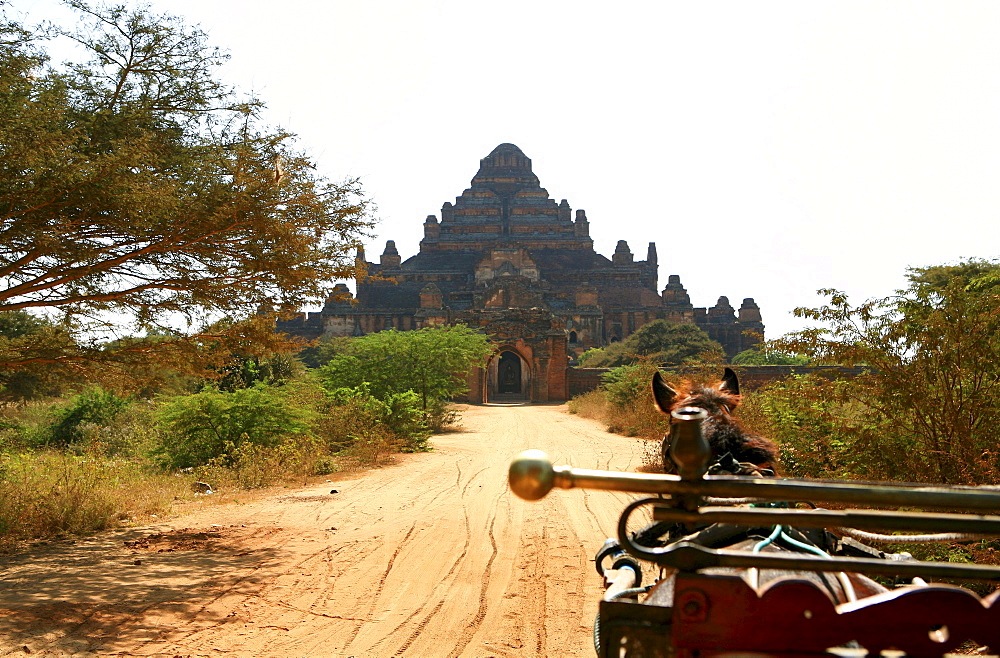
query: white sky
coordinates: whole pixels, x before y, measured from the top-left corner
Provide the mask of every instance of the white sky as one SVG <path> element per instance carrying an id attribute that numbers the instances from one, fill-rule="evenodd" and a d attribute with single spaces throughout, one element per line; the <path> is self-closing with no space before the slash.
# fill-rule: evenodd
<path id="1" fill-rule="evenodd" d="M 745 296 L 759 302 L 769 338 L 803 326 L 790 310 L 820 303 L 817 288 L 843 289 L 857 302 L 902 288 L 906 267 L 1000 256 L 1000 2 L 742 2 L 600 2 L 428 0 L 153 0 L 152 6 L 198 24 L 233 57 L 224 74 L 228 81 L 268 102 L 270 122 L 292 129 L 329 179 L 358 176 L 378 208 L 377 238 L 366 247 L 369 260 L 377 260 L 387 239 L 394 239 L 404 259 L 416 253 L 424 219 L 466 189 L 482 158 L 503 141 L 522 148 L 551 197 L 587 211 L 596 250 L 610 258 L 618 239 L 626 239 L 637 259 L 644 259 L 649 240 L 658 244 L 661 290 L 669 274 L 679 274 L 696 306 L 711 306 L 724 294 L 736 308 Z M 12 0 L 12 14 L 32 22 L 63 14 L 55 0 Z"/>

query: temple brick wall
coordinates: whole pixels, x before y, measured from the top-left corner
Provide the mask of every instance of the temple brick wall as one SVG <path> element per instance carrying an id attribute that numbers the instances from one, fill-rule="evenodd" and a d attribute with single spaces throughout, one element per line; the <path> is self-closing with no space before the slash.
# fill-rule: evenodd
<path id="1" fill-rule="evenodd" d="M 610 370 L 610 368 L 586 368 L 570 367 L 567 372 L 569 392 L 569 397 L 571 398 L 596 389 L 602 384 L 601 376 Z"/>

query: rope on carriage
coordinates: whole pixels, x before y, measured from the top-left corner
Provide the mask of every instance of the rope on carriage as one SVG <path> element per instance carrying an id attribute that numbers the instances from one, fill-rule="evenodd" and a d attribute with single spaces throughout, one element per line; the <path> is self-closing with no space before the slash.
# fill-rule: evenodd
<path id="1" fill-rule="evenodd" d="M 797 540 L 787 534 L 782 525 L 776 525 L 769 536 L 756 544 L 752 549 L 752 553 L 756 554 L 779 538 L 786 543 L 794 547 L 827 559 L 833 559 L 830 555 L 818 547 Z M 848 601 L 854 601 L 858 598 L 848 575 L 844 572 L 836 572 L 836 577 Z M 756 587 L 759 583 L 759 570 L 752 567 L 751 572 L 752 584 Z"/>
<path id="2" fill-rule="evenodd" d="M 830 555 L 818 547 L 801 542 L 789 536 L 782 530 L 781 535 L 782 540 L 800 549 L 828 559 L 833 559 Z M 849 577 L 844 571 L 836 572 L 836 576 L 841 586 L 848 601 L 853 601 L 857 600 L 857 596 Z"/>
<path id="3" fill-rule="evenodd" d="M 869 532 L 847 527 L 836 527 L 835 531 L 862 541 L 867 541 L 887 543 L 940 543 L 962 541 L 973 541 L 988 538 L 988 535 L 983 535 L 963 533 L 944 533 L 913 535 L 891 535 Z"/>
<path id="4" fill-rule="evenodd" d="M 759 553 L 764 548 L 769 545 L 782 533 L 783 529 L 781 525 L 776 525 L 769 536 L 756 543 L 753 547 L 751 552 L 755 555 Z M 759 586 L 759 570 L 755 567 L 751 567 L 748 571 L 751 586 L 755 589 Z"/>

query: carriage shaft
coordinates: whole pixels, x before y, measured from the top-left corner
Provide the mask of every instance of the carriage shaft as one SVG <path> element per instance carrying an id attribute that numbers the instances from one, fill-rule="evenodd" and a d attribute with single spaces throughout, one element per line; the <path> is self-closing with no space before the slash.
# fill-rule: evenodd
<path id="1" fill-rule="evenodd" d="M 754 498 L 773 501 L 810 501 L 869 506 L 876 505 L 899 507 L 958 509 L 973 511 L 994 512 L 1000 508 L 1000 490 L 912 485 L 847 481 L 778 479 L 770 478 L 748 478 L 737 476 L 706 476 L 700 480 L 684 480 L 674 475 L 631 473 L 574 468 L 567 466 L 553 466 L 552 486 L 565 489 L 582 488 L 653 494 L 694 495 L 728 498 Z"/>
<path id="2" fill-rule="evenodd" d="M 908 578 L 919 577 L 926 579 L 948 578 L 970 580 L 1000 581 L 1000 567 L 987 565 L 886 560 L 867 558 L 825 558 L 804 556 L 786 557 L 770 553 L 756 553 L 707 548 L 680 541 L 664 551 L 650 551 L 642 557 L 663 566 L 675 566 L 687 571 L 711 567 L 754 568 L 796 571 L 821 571 L 826 572 L 849 571 L 872 575 L 899 576 Z"/>
<path id="3" fill-rule="evenodd" d="M 856 510 L 795 510 L 703 507 L 694 512 L 658 505 L 653 510 L 653 520 L 679 523 L 705 525 L 719 523 L 747 526 L 790 525 L 815 528 L 845 527 L 869 530 L 897 530 L 923 532 L 949 532 L 985 535 L 1000 535 L 1000 516 L 986 516 L 936 513 L 932 514 L 916 512 Z"/>

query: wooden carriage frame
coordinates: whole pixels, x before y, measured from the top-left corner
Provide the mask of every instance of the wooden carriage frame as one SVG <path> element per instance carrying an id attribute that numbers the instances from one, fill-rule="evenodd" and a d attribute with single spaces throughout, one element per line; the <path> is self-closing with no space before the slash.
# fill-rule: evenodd
<path id="1" fill-rule="evenodd" d="M 942 487 L 911 484 L 767 478 L 705 474 L 710 451 L 701 433 L 705 410 L 689 407 L 673 411 L 670 442 L 679 475 L 627 473 L 554 466 L 540 450 L 523 452 L 510 466 L 510 489 L 526 500 L 538 500 L 554 488 L 586 488 L 652 494 L 627 506 L 618 523 L 619 560 L 605 572 L 600 551 L 597 566 L 609 586 L 601 603 L 594 638 L 599 655 L 626 658 L 652 657 L 878 655 L 943 656 L 969 641 L 1000 654 L 1000 589 L 984 598 L 965 588 L 949 584 L 925 583 L 937 579 L 1000 581 L 1000 567 L 905 560 L 764 553 L 709 548 L 689 541 L 678 541 L 657 549 L 638 544 L 626 528 L 633 511 L 649 505 L 654 520 L 700 527 L 753 527 L 786 525 L 791 527 L 960 533 L 1000 537 L 1000 489 L 987 487 Z M 914 584 L 839 605 L 812 581 L 786 577 L 756 588 L 739 575 L 701 573 L 711 567 L 827 572 L 848 572 L 916 579 Z M 840 510 L 713 506 L 712 498 L 763 501 L 808 501 L 853 506 L 949 510 L 941 512 L 856 509 Z M 655 588 L 642 603 L 630 597 L 642 575 L 636 559 L 675 571 L 671 600 L 658 597 Z"/>

